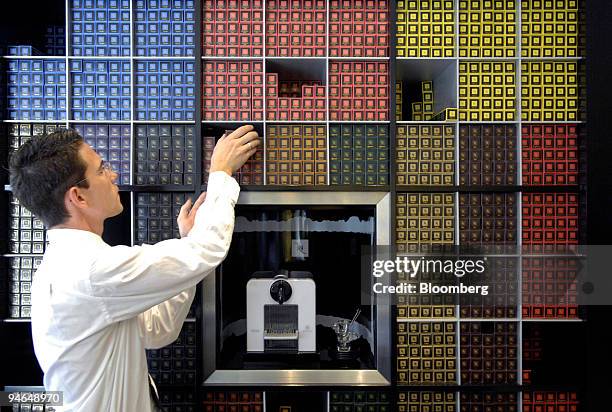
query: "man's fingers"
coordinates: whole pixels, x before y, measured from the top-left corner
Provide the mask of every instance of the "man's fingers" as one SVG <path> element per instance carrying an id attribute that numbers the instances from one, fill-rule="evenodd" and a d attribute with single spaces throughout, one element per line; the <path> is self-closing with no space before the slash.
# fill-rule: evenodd
<path id="1" fill-rule="evenodd" d="M 191 202 L 192 202 L 190 198 L 189 197 L 183 205 L 182 205 L 180 210 L 179 215 L 180 216 L 184 214 L 188 214 L 191 206 Z"/>
<path id="2" fill-rule="evenodd" d="M 240 147 L 240 151 L 245 152 L 256 151 L 257 147 L 261 144 L 261 140 L 257 139 L 255 139 L 248 142 L 246 143 Z"/>
<path id="3" fill-rule="evenodd" d="M 259 139 L 259 136 L 257 132 L 256 131 L 252 131 L 237 139 L 238 144 L 244 144 L 247 142 Z"/>
<path id="4" fill-rule="evenodd" d="M 253 125 L 245 125 L 240 127 L 233 132 L 227 137 L 230 138 L 239 138 L 251 131 L 255 129 Z"/>

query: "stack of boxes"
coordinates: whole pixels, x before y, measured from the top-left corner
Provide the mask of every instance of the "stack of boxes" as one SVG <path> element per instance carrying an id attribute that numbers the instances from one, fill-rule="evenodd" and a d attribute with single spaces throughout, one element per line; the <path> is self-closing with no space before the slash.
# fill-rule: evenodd
<path id="1" fill-rule="evenodd" d="M 329 65 L 329 99 L 330 121 L 389 121 L 389 66 L 388 62 L 331 61 Z"/>
<path id="2" fill-rule="evenodd" d="M 203 0 L 202 5 L 202 15 L 203 19 L 202 34 L 203 56 L 263 57 L 264 19 L 264 2 L 260 0 L 232 0 L 224 2 L 213 0 Z"/>
<path id="3" fill-rule="evenodd" d="M 457 302 L 454 295 L 446 294 L 408 293 L 410 294 L 398 294 L 396 298 L 397 300 L 397 319 L 430 319 L 455 318 L 455 309 Z M 417 279 L 403 272 L 397 274 L 397 280 L 398 284 L 412 284 L 418 288 L 420 282 L 431 283 L 438 285 L 445 284 L 454 283 L 454 279 L 449 279 L 449 277 L 443 273 L 430 270 L 423 270 Z"/>
<path id="4" fill-rule="evenodd" d="M 154 244 L 160 241 L 175 238 L 179 236 L 178 224 L 175 222 L 181 207 L 187 199 L 185 194 L 181 193 L 153 193 L 139 192 L 136 197 L 136 243 L 139 244 L 145 243 L 150 244 Z"/>
<path id="5" fill-rule="evenodd" d="M 196 385 L 196 371 L 197 367 L 196 350 L 197 343 L 196 334 L 196 324 L 193 322 L 186 322 L 177 338 L 172 344 L 159 349 L 155 349 L 147 350 L 147 360 L 149 373 L 156 383 L 162 387 L 168 385 L 177 386 Z"/>
<path id="6" fill-rule="evenodd" d="M 459 197 L 459 233 L 461 245 L 483 245 L 488 251 L 487 245 L 517 245 L 517 201 L 515 193 L 485 193 L 469 194 L 461 193 Z"/>
<path id="7" fill-rule="evenodd" d="M 578 140 L 577 127 L 573 125 L 523 125 L 521 134 L 522 144 L 522 179 L 524 185 L 574 185 L 578 183 Z"/>
<path id="8" fill-rule="evenodd" d="M 7 47 L 7 55 L 12 56 L 34 56 L 43 55 L 40 51 L 33 47 L 28 45 L 12 45 Z"/>
<path id="9" fill-rule="evenodd" d="M 415 251 L 428 249 L 428 245 L 442 246 L 454 244 L 454 230 L 455 202 L 453 194 L 437 193 L 398 193 L 396 207 L 396 242 L 398 252 Z"/>
<path id="10" fill-rule="evenodd" d="M 459 185 L 513 185 L 517 184 L 516 126 L 512 125 L 474 125 L 468 126 L 462 124 L 459 128 Z"/>
<path id="11" fill-rule="evenodd" d="M 131 67 L 129 60 L 78 60 L 70 60 L 71 92 L 71 106 L 70 111 L 72 120 L 98 120 L 102 121 L 107 120 L 124 120 L 129 121 L 131 117 L 131 86 L 132 76 L 130 71 Z"/>
<path id="12" fill-rule="evenodd" d="M 578 194 L 572 193 L 522 193 L 522 244 L 529 246 L 552 245 L 573 245 L 578 244 Z"/>
<path id="13" fill-rule="evenodd" d="M 480 1 L 466 0 L 459 0 L 459 58 L 489 58 L 493 57 L 506 58 L 513 58 L 517 56 L 517 31 L 516 0 L 484 0 Z"/>
<path id="14" fill-rule="evenodd" d="M 402 319 L 427 318 L 433 318 L 437 319 L 444 318 L 455 318 L 455 300 L 452 295 L 418 294 L 403 294 L 397 296 L 397 317 Z M 425 273 L 418 279 L 425 282 L 429 281 L 438 284 L 444 279 L 443 275 Z M 413 279 L 402 279 L 401 281 L 407 283 L 415 283 Z"/>
<path id="15" fill-rule="evenodd" d="M 397 380 L 399 385 L 424 385 L 457 384 L 456 326 L 456 322 L 398 322 L 397 327 L 398 350 L 397 359 L 397 370 L 398 376 Z"/>
<path id="16" fill-rule="evenodd" d="M 13 123 L 8 126 L 9 148 L 9 152 L 14 152 L 23 144 L 34 136 L 44 136 L 57 130 L 66 127 L 62 125 L 46 124 Z"/>
<path id="17" fill-rule="evenodd" d="M 188 412 L 195 411 L 196 397 L 195 392 L 191 389 L 182 390 L 176 387 L 168 387 L 170 388 L 159 387 L 158 390 L 160 402 L 163 411 L 186 411 Z"/>
<path id="18" fill-rule="evenodd" d="M 244 412 L 264 412 L 263 392 L 239 391 L 226 392 L 220 391 L 215 392 L 206 392 L 204 396 L 203 409 L 204 412 L 233 411 Z"/>
<path id="19" fill-rule="evenodd" d="M 330 4 L 329 21 L 329 57 L 389 57 L 389 4 L 388 0 L 364 1 L 352 1 L 332 0 Z"/>
<path id="20" fill-rule="evenodd" d="M 578 8 L 579 0 L 543 1 L 533 1 L 521 0 L 521 37 L 522 41 L 521 50 L 522 57 L 530 57 L 534 58 L 543 57 L 576 57 L 582 54 L 584 35 L 583 15 L 581 16 Z"/>
<path id="21" fill-rule="evenodd" d="M 42 256 L 25 256 L 21 257 L 12 257 L 8 259 L 9 263 L 9 318 L 30 318 L 31 314 L 31 291 L 34 274 L 42 262 Z"/>
<path id="22" fill-rule="evenodd" d="M 532 366 L 543 360 L 543 347 L 542 328 L 540 324 L 534 322 L 523 326 L 522 336 L 523 348 L 522 352 L 523 364 L 523 384 L 532 384 Z"/>
<path id="23" fill-rule="evenodd" d="M 329 410 L 331 412 L 359 411 L 368 412 L 387 412 L 391 410 L 388 393 L 383 392 L 367 391 L 362 391 L 354 392 L 346 391 L 344 392 L 331 392 Z"/>
<path id="24" fill-rule="evenodd" d="M 203 90 L 202 115 L 204 120 L 211 121 L 263 121 L 264 101 L 263 61 L 227 61 L 203 61 Z"/>
<path id="25" fill-rule="evenodd" d="M 326 87 L 319 81 L 279 81 L 278 73 L 266 73 L 266 114 L 267 120 L 292 121 L 326 121 Z"/>
<path id="26" fill-rule="evenodd" d="M 47 235 L 42 221 L 31 213 L 28 209 L 21 205 L 15 196 L 10 195 L 8 252 L 12 254 L 43 254 L 46 247 Z"/>
<path id="27" fill-rule="evenodd" d="M 412 121 L 426 121 L 431 120 L 434 115 L 434 100 L 433 81 L 422 81 L 421 84 L 421 91 L 422 101 L 412 103 L 411 107 L 412 111 Z"/>
<path id="28" fill-rule="evenodd" d="M 576 258 L 547 256 L 522 258 L 522 317 L 527 318 L 578 318 L 577 293 L 577 285 L 582 263 Z"/>
<path id="29" fill-rule="evenodd" d="M 7 64 L 7 86 L 6 90 L 7 96 L 7 117 L 11 120 L 66 120 L 66 64 L 64 60 L 46 59 L 10 59 Z"/>
<path id="30" fill-rule="evenodd" d="M 131 45 L 131 9 L 130 0 L 72 0 L 69 2 L 71 27 L 70 38 L 71 56 L 129 56 Z"/>
<path id="31" fill-rule="evenodd" d="M 518 394 L 514 392 L 503 392 L 499 391 L 495 392 L 490 392 L 476 391 L 474 392 L 462 392 L 460 396 L 461 412 L 480 412 L 484 410 L 491 410 L 509 412 L 518 411 Z M 526 412 L 524 409 L 522 412 Z"/>
<path id="32" fill-rule="evenodd" d="M 401 125 L 397 127 L 396 140 L 396 158 L 397 170 L 396 181 L 398 185 L 453 185 L 455 170 L 454 164 L 455 160 L 455 130 L 454 126 L 446 125 Z"/>
<path id="33" fill-rule="evenodd" d="M 459 121 L 514 121 L 516 114 L 516 71 L 514 62 L 478 61 L 459 61 Z M 525 96 L 525 88 L 522 95 Z"/>
<path id="34" fill-rule="evenodd" d="M 239 170 L 235 172 L 233 176 L 240 185 L 263 185 L 264 178 L 263 173 L 264 168 L 263 161 L 264 157 L 263 152 L 263 144 L 260 144 L 255 154 L 247 160 L 247 161 Z M 212 155 L 216 142 L 216 138 L 213 136 L 204 136 L 202 146 L 203 150 L 202 177 L 202 183 L 207 185 L 210 169 Z M 226 131 L 226 133 L 230 133 L 233 131 Z"/>
<path id="35" fill-rule="evenodd" d="M 329 132 L 329 143 L 330 185 L 385 185 L 389 184 L 388 178 L 389 174 L 389 127 L 385 125 L 330 125 Z"/>
<path id="36" fill-rule="evenodd" d="M 395 120 L 397 121 L 401 121 L 403 117 L 403 82 L 401 81 L 396 81 L 396 90 L 395 88 L 396 103 Z"/>
<path id="37" fill-rule="evenodd" d="M 66 35 L 64 26 L 48 26 L 46 30 L 45 37 L 45 45 L 46 55 L 53 56 L 66 56 Z"/>
<path id="38" fill-rule="evenodd" d="M 518 330 L 516 322 L 464 322 L 460 323 L 461 382 L 468 385 L 517 384 L 518 364 Z"/>
<path id="39" fill-rule="evenodd" d="M 514 257 L 507 257 L 487 256 L 487 260 L 485 270 L 479 277 L 483 285 L 489 285 L 488 294 L 484 296 L 477 294 L 472 295 L 468 294 L 461 295 L 459 299 L 461 318 L 484 318 L 488 319 L 501 318 L 517 318 L 518 294 L 518 259 Z"/>
<path id="40" fill-rule="evenodd" d="M 578 63 L 573 61 L 562 62 L 558 61 L 527 61 L 521 63 L 522 121 L 579 121 L 578 115 L 579 101 L 579 84 Z"/>
<path id="41" fill-rule="evenodd" d="M 326 129 L 325 125 L 266 125 L 266 180 L 268 185 L 327 185 L 327 156 Z"/>
<path id="42" fill-rule="evenodd" d="M 436 0 L 432 1 L 410 0 L 399 0 L 397 4 L 397 57 L 421 57 L 426 58 L 455 57 L 455 10 L 453 0 Z"/>
<path id="43" fill-rule="evenodd" d="M 134 99 L 135 109 L 135 120 L 160 121 L 193 121 L 195 114 L 195 65 L 194 61 L 166 60 L 158 61 L 136 61 L 135 66 L 135 95 Z"/>
<path id="44" fill-rule="evenodd" d="M 579 405 L 578 396 L 576 392 L 560 391 L 556 392 L 550 391 L 539 391 L 535 392 L 523 392 L 523 412 L 551 411 L 556 412 L 567 411 L 572 412 L 580 409 Z"/>
<path id="45" fill-rule="evenodd" d="M 136 151 L 134 185 L 193 185 L 195 173 L 195 143 L 194 126 L 174 125 L 135 125 Z"/>
<path id="46" fill-rule="evenodd" d="M 327 30 L 327 2 L 323 0 L 279 0 L 271 2 L 266 2 L 266 56 L 271 57 L 325 57 L 327 53 L 327 42 L 326 38 Z"/>
<path id="47" fill-rule="evenodd" d="M 457 398 L 455 392 L 439 392 L 420 391 L 416 392 L 402 392 L 398 393 L 397 412 L 422 412 L 426 411 L 449 412 L 458 412 L 457 407 Z"/>
<path id="48" fill-rule="evenodd" d="M 129 125 L 111 125 L 77 124 L 72 127 L 84 138 L 85 143 L 92 147 L 104 161 L 109 162 L 113 170 L 118 174 L 117 183 L 123 185 L 129 185 L 130 183 L 131 130 Z"/>
<path id="49" fill-rule="evenodd" d="M 194 56 L 195 50 L 195 19 L 194 0 L 135 0 L 135 27 L 135 56 Z"/>

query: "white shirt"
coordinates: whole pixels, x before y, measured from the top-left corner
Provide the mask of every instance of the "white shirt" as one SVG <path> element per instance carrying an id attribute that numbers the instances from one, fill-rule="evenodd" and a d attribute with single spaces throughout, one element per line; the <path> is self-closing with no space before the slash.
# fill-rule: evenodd
<path id="1" fill-rule="evenodd" d="M 206 200 L 197 212 L 194 226 L 185 238 L 162 241 L 154 245 L 110 247 L 97 235 L 88 231 L 69 229 L 53 229 L 48 231 L 49 245 L 33 282 L 32 329 L 35 353 L 44 373 L 44 385 L 47 391 L 62 391 L 64 406 L 55 410 L 76 411 L 138 411 L 149 412 L 151 408 L 145 350 L 163 347 L 173 342 L 178 336 L 195 294 L 195 285 L 214 270 L 226 257 L 231 241 L 234 225 L 234 208 L 240 190 L 236 181 L 224 172 L 214 172 L 209 177 Z"/>

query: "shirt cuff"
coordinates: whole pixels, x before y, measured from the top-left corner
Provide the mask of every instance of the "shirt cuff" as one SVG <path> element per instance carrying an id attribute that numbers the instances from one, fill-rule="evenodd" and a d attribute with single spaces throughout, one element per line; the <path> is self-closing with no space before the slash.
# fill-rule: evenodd
<path id="1" fill-rule="evenodd" d="M 220 195 L 224 195 L 230 198 L 233 205 L 235 205 L 239 196 L 240 188 L 235 179 L 223 171 L 215 171 L 209 175 L 207 187 L 207 196 L 210 194 L 214 196 Z"/>

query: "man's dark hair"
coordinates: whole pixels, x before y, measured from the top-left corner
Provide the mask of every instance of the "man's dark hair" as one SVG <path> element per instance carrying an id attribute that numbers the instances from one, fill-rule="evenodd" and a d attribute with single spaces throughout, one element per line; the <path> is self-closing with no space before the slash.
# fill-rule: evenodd
<path id="1" fill-rule="evenodd" d="M 25 143 L 11 156 L 9 166 L 12 191 L 21 204 L 42 220 L 45 225 L 49 228 L 62 223 L 70 216 L 64 205 L 64 197 L 67 190 L 85 177 L 87 166 L 78 152 L 84 140 L 76 131 L 69 129 L 61 129 L 44 136 L 36 136 Z M 86 180 L 78 185 L 84 188 L 90 187 Z"/>

